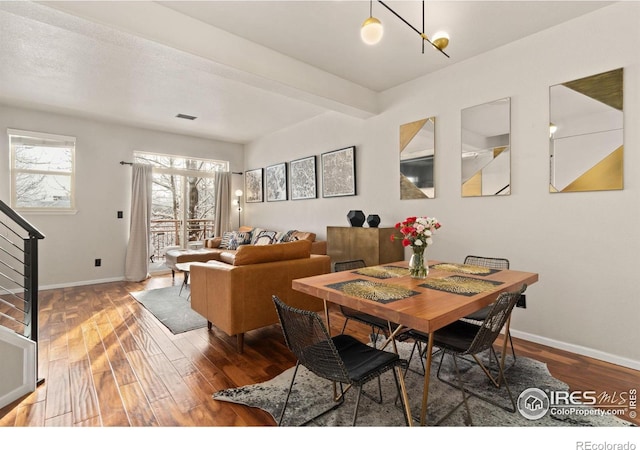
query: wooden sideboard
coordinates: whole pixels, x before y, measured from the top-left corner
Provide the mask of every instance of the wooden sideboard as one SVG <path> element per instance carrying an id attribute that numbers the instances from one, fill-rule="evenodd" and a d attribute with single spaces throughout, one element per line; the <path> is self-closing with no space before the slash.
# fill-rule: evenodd
<path id="1" fill-rule="evenodd" d="M 391 235 L 401 236 L 395 228 L 347 227 L 330 226 L 327 229 L 327 253 L 331 258 L 332 263 L 344 261 L 360 259 L 364 260 L 367 266 L 371 266 L 404 260 L 404 249 L 400 240 L 391 241 Z"/>

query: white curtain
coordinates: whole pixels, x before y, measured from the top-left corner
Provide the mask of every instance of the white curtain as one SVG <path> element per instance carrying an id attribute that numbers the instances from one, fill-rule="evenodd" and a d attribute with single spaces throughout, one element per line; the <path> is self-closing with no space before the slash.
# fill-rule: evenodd
<path id="1" fill-rule="evenodd" d="M 216 197 L 215 210 L 214 235 L 217 236 L 221 236 L 226 231 L 230 231 L 230 221 L 231 183 L 230 172 L 216 172 L 215 185 L 215 193 Z"/>
<path id="2" fill-rule="evenodd" d="M 125 270 L 125 279 L 129 281 L 142 281 L 149 277 L 150 243 L 150 228 L 152 193 L 152 166 L 147 164 L 133 164 L 132 183 L 130 235 L 126 253 Z"/>

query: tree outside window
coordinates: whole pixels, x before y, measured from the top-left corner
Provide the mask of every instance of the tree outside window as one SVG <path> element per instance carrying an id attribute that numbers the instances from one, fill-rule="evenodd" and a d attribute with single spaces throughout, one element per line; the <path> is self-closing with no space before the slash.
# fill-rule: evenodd
<path id="1" fill-rule="evenodd" d="M 228 170 L 228 161 L 205 160 L 188 157 L 135 152 L 134 157 L 135 162 L 153 165 L 151 236 L 154 257 L 163 257 L 165 247 L 175 246 L 186 247 L 187 242 L 204 240 L 212 234 L 215 215 L 215 173 Z"/>
<path id="2" fill-rule="evenodd" d="M 74 182 L 74 175 L 75 137 L 28 131 L 16 130 L 8 130 L 11 156 L 11 202 L 13 208 L 25 210 L 71 210 L 75 208 Z"/>

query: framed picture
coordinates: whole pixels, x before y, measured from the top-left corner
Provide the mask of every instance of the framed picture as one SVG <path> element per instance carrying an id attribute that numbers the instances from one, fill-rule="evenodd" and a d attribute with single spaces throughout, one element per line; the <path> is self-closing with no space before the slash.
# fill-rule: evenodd
<path id="1" fill-rule="evenodd" d="M 252 203 L 263 202 L 263 168 L 249 170 L 245 172 L 245 194 L 246 192 L 245 202 Z"/>
<path id="2" fill-rule="evenodd" d="M 328 197 L 351 196 L 356 195 L 356 183 L 355 146 L 345 148 L 321 154 L 322 172 L 322 189 L 323 197 Z"/>
<path id="3" fill-rule="evenodd" d="M 287 186 L 287 163 L 281 163 L 266 167 L 266 174 L 265 178 L 266 182 L 266 197 L 268 202 L 283 201 L 288 200 L 287 193 L 288 193 Z"/>
<path id="4" fill-rule="evenodd" d="M 290 193 L 292 200 L 311 199 L 317 198 L 317 179 L 316 156 L 312 156 L 291 161 L 289 165 Z"/>

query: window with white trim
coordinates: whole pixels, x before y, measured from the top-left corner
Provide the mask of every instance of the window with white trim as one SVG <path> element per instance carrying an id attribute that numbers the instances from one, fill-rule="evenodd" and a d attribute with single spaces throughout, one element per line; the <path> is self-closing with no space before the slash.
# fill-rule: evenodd
<path id="1" fill-rule="evenodd" d="M 20 130 L 8 129 L 11 163 L 11 204 L 13 208 L 18 210 L 49 211 L 70 211 L 75 209 L 75 137 Z"/>

